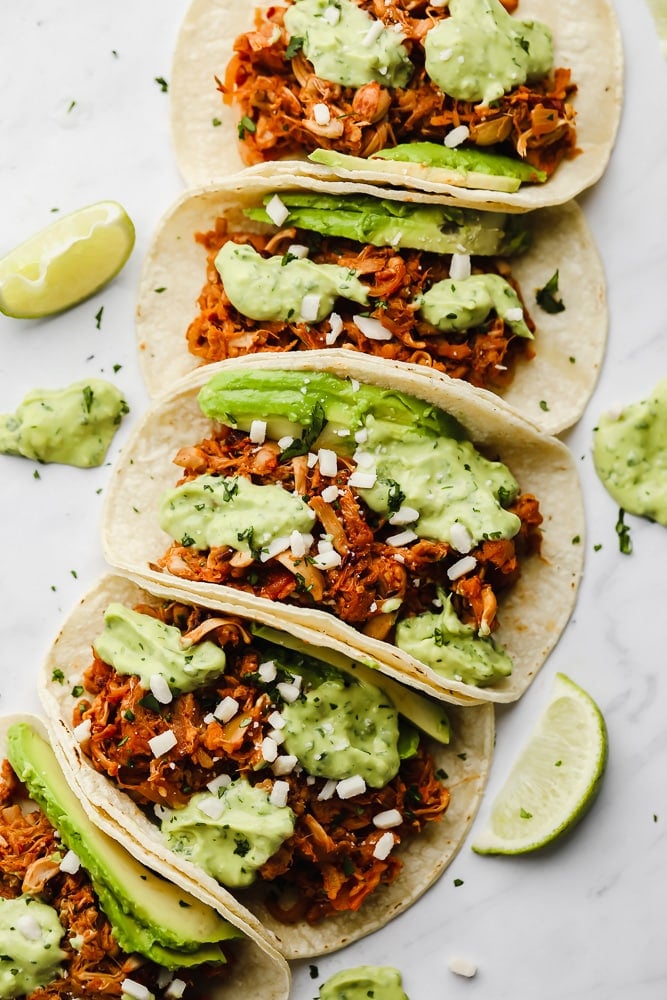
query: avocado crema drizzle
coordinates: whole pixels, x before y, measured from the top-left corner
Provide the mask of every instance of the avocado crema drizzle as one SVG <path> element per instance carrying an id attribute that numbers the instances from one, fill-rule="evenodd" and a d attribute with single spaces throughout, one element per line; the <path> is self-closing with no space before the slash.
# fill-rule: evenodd
<path id="1" fill-rule="evenodd" d="M 181 483 L 162 495 L 159 524 L 175 542 L 155 565 L 177 576 L 240 588 L 270 599 L 318 607 L 376 638 L 392 642 L 444 677 L 483 687 L 511 673 L 511 658 L 492 640 L 497 604 L 495 591 L 512 584 L 518 573 L 517 557 L 539 549 L 541 518 L 536 498 L 519 495 L 519 485 L 504 464 L 484 458 L 465 437 L 459 424 L 442 411 L 406 395 L 321 372 L 218 372 L 199 393 L 200 408 L 221 426 L 210 439 L 180 452 L 175 461 L 187 471 Z M 223 456 L 226 475 L 216 474 Z"/>
<path id="2" fill-rule="evenodd" d="M 256 625 L 250 634 L 247 623 L 205 609 L 173 603 L 132 608 L 113 601 L 105 611 L 103 632 L 94 641 L 95 660 L 84 676 L 84 697 L 74 708 L 75 733 L 94 766 L 136 801 L 158 823 L 169 847 L 229 888 L 240 891 L 258 880 L 276 884 L 268 905 L 277 918 L 315 920 L 342 909 L 353 909 L 379 882 L 392 882 L 401 865 L 392 852 L 397 844 L 447 809 L 450 794 L 434 772 L 435 764 L 422 739 L 423 731 L 446 744 L 450 728 L 442 706 L 383 677 L 348 660 L 335 666 L 314 657 L 320 653 L 293 638 Z M 321 856 L 340 873 L 336 893 L 320 865 Z M 284 886 L 299 896 L 299 904 L 285 906 Z"/>

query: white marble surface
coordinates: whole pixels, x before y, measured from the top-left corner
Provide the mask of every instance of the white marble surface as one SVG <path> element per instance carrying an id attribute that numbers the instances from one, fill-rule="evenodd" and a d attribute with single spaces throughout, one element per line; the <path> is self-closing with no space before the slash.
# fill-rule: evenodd
<path id="1" fill-rule="evenodd" d="M 666 530 L 630 517 L 634 554 L 620 555 L 614 529 L 617 511 L 595 476 L 589 454 L 595 417 L 614 403 L 639 398 L 667 373 L 667 197 L 664 179 L 667 150 L 664 104 L 667 70 L 645 0 L 616 0 L 626 51 L 626 104 L 617 146 L 604 180 L 581 200 L 599 244 L 608 277 L 611 324 L 608 351 L 598 387 L 582 421 L 565 439 L 579 460 L 587 507 L 586 568 L 576 612 L 558 647 L 523 701 L 499 715 L 497 751 L 487 801 L 501 784 L 513 758 L 545 702 L 553 673 L 561 669 L 593 693 L 606 715 L 611 743 L 608 770 L 599 801 L 571 838 L 547 855 L 513 860 L 476 857 L 467 844 L 441 881 L 403 917 L 358 945 L 316 963 L 320 978 L 311 980 L 308 965 L 295 969 L 293 1000 L 314 998 L 319 982 L 339 968 L 364 962 L 399 965 L 411 1000 L 474 998 L 535 1000 L 658 1000 L 667 996 L 667 835 L 667 681 L 664 650 Z M 0 317 L 0 410 L 11 411 L 34 385 L 60 386 L 88 375 L 106 376 L 121 386 L 133 408 L 112 448 L 115 455 L 146 402 L 137 367 L 133 331 L 134 298 L 143 252 L 161 212 L 181 192 L 168 135 L 168 99 L 154 78 L 169 78 L 171 53 L 184 0 L 67 0 L 3 2 L 0 16 L 0 255 L 51 220 L 51 209 L 70 210 L 105 197 L 122 201 L 137 224 L 137 248 L 120 278 L 96 298 L 53 320 L 23 323 Z M 49 465 L 36 471 L 31 462 L 0 457 L 0 712 L 39 708 L 32 679 L 61 619 L 104 568 L 97 533 L 107 469 L 83 471 Z M 478 965 L 477 977 L 467 981 L 448 972 L 448 959 L 461 955 Z M 94 317 L 104 307 L 99 331 Z"/>

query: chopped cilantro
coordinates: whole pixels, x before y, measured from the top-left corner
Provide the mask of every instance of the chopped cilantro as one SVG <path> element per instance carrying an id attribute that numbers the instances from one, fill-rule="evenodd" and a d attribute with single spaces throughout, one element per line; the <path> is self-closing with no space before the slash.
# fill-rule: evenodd
<path id="1" fill-rule="evenodd" d="M 165 290 L 166 292 L 166 286 L 162 286 L 155 288 L 154 291 L 157 294 L 162 294 Z"/>
<path id="2" fill-rule="evenodd" d="M 624 523 L 625 510 L 620 507 L 615 529 L 619 539 L 619 548 L 621 553 L 626 554 L 631 554 L 633 549 L 632 542 L 630 535 L 630 527 Z"/>
<path id="3" fill-rule="evenodd" d="M 246 133 L 254 134 L 256 130 L 256 125 L 250 117 L 244 115 L 239 122 L 237 128 L 238 136 L 241 140 L 245 139 Z"/>
<path id="4" fill-rule="evenodd" d="M 33 478 L 38 479 L 40 479 L 41 478 L 40 473 L 38 469 L 35 469 L 33 472 Z"/>
<path id="5" fill-rule="evenodd" d="M 76 698 L 80 697 L 83 693 L 84 689 L 82 685 L 78 684 L 80 685 L 75 685 L 72 689 L 72 696 Z"/>
<path id="6" fill-rule="evenodd" d="M 69 105 L 67 109 L 67 113 L 69 113 L 73 110 L 76 105 L 76 100 L 71 100 Z"/>
<path id="7" fill-rule="evenodd" d="M 161 91 L 165 94 L 168 90 L 168 82 L 162 77 L 157 77 L 153 79 L 160 87 Z"/>
<path id="8" fill-rule="evenodd" d="M 304 41 L 303 37 L 297 36 L 292 36 L 290 39 L 286 49 L 285 57 L 288 61 L 295 57 L 302 48 Z"/>
<path id="9" fill-rule="evenodd" d="M 95 316 L 96 326 L 98 330 L 101 328 L 102 317 L 104 309 L 104 306 L 101 306 Z"/>
<path id="10" fill-rule="evenodd" d="M 319 977 L 319 971 L 317 966 L 310 964 L 309 969 L 310 979 L 315 979 Z"/>
<path id="11" fill-rule="evenodd" d="M 160 712 L 160 705 L 155 697 L 152 693 L 147 693 L 143 698 L 139 700 L 138 704 L 145 708 L 158 713 Z"/>
<path id="12" fill-rule="evenodd" d="M 121 369 L 123 367 L 122 364 L 117 363 L 113 365 L 113 371 L 114 373 L 118 373 Z"/>
<path id="13" fill-rule="evenodd" d="M 90 386 L 84 386 L 82 391 L 85 409 L 87 413 L 91 412 L 94 396 L 94 392 Z"/>
<path id="14" fill-rule="evenodd" d="M 544 400 L 540 400 L 539 404 L 541 409 L 546 412 L 549 411 L 549 407 L 547 402 Z"/>
<path id="15" fill-rule="evenodd" d="M 185 531 L 181 539 L 181 544 L 185 547 L 190 547 L 195 543 L 195 539 L 186 532 Z"/>
<path id="16" fill-rule="evenodd" d="M 532 813 L 526 810 L 522 807 L 521 807 L 520 811 L 520 815 L 522 819 L 528 819 L 532 818 Z"/>
<path id="17" fill-rule="evenodd" d="M 64 674 L 62 670 L 56 667 L 52 672 L 52 681 L 57 682 L 61 684 L 64 682 Z"/>
<path id="18" fill-rule="evenodd" d="M 454 878 L 453 883 L 455 887 L 459 887 L 464 884 L 463 880 L 459 878 Z"/>
<path id="19" fill-rule="evenodd" d="M 565 310 L 565 306 L 561 298 L 557 297 L 558 293 L 559 279 L 559 273 L 557 269 L 552 276 L 542 289 L 536 290 L 536 300 L 539 306 L 546 312 L 552 314 L 558 313 Z"/>
<path id="20" fill-rule="evenodd" d="M 294 457 L 307 454 L 311 446 L 321 434 L 326 422 L 326 418 L 324 409 L 321 403 L 317 402 L 314 406 L 312 412 L 310 425 L 304 429 L 302 437 L 293 441 L 281 454 L 281 461 L 286 461 L 290 460 Z"/>
<path id="21" fill-rule="evenodd" d="M 212 118 L 212 123 L 213 127 L 219 127 L 222 123 L 220 119 L 216 117 Z"/>
<path id="22" fill-rule="evenodd" d="M 573 536 L 571 540 L 572 545 L 573 544 L 579 544 L 581 540 L 581 539 L 580 535 L 576 534 L 578 535 Z"/>

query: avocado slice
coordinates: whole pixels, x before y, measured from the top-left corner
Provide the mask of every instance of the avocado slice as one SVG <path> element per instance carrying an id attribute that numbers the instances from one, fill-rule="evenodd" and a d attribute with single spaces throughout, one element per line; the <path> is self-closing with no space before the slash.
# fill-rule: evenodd
<path id="1" fill-rule="evenodd" d="M 96 827 L 87 815 L 77 796 L 67 784 L 50 744 L 27 722 L 19 722 L 10 727 L 7 738 L 7 756 L 15 772 L 61 836 L 63 843 L 77 854 L 90 878 L 102 909 L 108 915 L 116 941 L 127 952 L 137 952 L 170 968 L 176 968 L 207 961 L 226 962 L 218 943 L 243 936 L 241 931 L 227 922 L 214 910 L 151 871 L 135 859 L 110 837 Z"/>
<path id="2" fill-rule="evenodd" d="M 407 163 L 412 169 L 408 172 L 426 181 L 444 183 L 475 189 L 483 189 L 512 194 L 524 183 L 544 183 L 549 175 L 530 164 L 508 156 L 476 148 L 450 148 L 433 142 L 416 142 L 403 144 L 378 151 L 368 158 L 358 157 L 318 148 L 309 155 L 310 160 L 333 168 L 394 172 L 405 176 Z"/>
<path id="3" fill-rule="evenodd" d="M 365 195 L 336 195 L 302 192 L 281 192 L 278 197 L 288 210 L 287 224 L 324 235 L 345 237 L 364 244 L 420 249 L 438 253 L 467 253 L 481 256 L 498 255 L 508 256 L 525 251 L 530 243 L 529 232 L 521 216 L 441 205 L 402 202 Z M 244 211 L 252 220 L 271 224 L 271 219 L 264 207 L 255 206 Z M 272 194 L 263 199 L 264 206 L 271 200 Z"/>
<path id="4" fill-rule="evenodd" d="M 253 419 L 266 419 L 269 423 L 267 434 L 278 439 L 285 433 L 298 433 L 300 428 L 313 429 L 318 435 L 307 442 L 314 446 L 326 422 L 349 431 L 348 439 L 336 435 L 328 436 L 327 443 L 339 453 L 356 450 L 353 434 L 363 427 L 366 417 L 371 413 L 376 420 L 390 421 L 406 428 L 414 428 L 429 434 L 462 439 L 466 436 L 462 428 L 454 418 L 430 404 L 395 390 L 341 378 L 328 372 L 274 371 L 246 371 L 220 371 L 203 386 L 198 395 L 199 406 L 204 415 L 230 426 L 248 430 Z"/>
<path id="5" fill-rule="evenodd" d="M 368 683 L 382 690 L 392 701 L 400 715 L 429 736 L 441 743 L 446 744 L 450 742 L 450 724 L 443 705 L 417 692 L 382 674 L 377 666 L 369 661 L 365 664 L 357 662 L 343 654 L 329 648 L 314 646 L 298 638 L 267 626 L 254 624 L 250 627 L 254 635 L 283 648 L 290 649 L 332 666 L 363 683 Z"/>

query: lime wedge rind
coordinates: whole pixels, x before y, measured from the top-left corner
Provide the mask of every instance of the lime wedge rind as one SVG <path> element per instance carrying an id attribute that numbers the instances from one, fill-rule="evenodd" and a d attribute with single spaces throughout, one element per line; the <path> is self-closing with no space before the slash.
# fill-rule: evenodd
<path id="1" fill-rule="evenodd" d="M 59 218 L 48 227 L 22 243 L 0 261 L 0 311 L 13 318 L 34 319 L 64 311 L 96 293 L 118 274 L 131 254 L 135 240 L 134 225 L 121 205 L 113 200 L 91 205 Z"/>
<path id="2" fill-rule="evenodd" d="M 593 699 L 581 688 L 563 674 L 557 674 L 548 704 L 492 805 L 488 822 L 475 839 L 471 847 L 478 854 L 522 854 L 542 849 L 564 835 L 585 815 L 598 794 L 608 755 L 608 734 L 603 716 Z"/>

